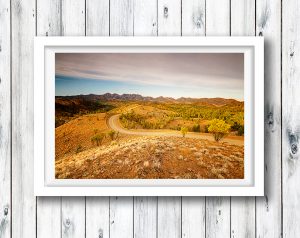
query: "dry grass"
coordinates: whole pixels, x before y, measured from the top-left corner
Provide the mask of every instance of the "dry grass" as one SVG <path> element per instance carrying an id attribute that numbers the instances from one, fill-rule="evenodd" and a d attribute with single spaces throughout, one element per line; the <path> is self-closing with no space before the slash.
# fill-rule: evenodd
<path id="1" fill-rule="evenodd" d="M 118 142 L 114 142 L 107 144 L 74 154 L 67 155 L 56 160 L 56 178 L 82 178 L 87 179 L 91 178 L 104 179 L 112 178 L 113 179 L 128 179 L 132 178 L 149 179 L 184 179 L 204 179 L 208 178 L 215 179 L 242 179 L 244 176 L 244 147 L 230 144 L 190 138 L 160 137 L 122 137 Z"/>

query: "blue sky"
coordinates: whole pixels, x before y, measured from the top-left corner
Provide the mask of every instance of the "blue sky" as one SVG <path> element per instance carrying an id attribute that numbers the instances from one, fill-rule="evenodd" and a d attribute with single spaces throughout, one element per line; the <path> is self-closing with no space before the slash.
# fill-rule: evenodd
<path id="1" fill-rule="evenodd" d="M 87 94 L 94 94 L 115 93 L 121 94 L 126 93 L 136 93 L 145 96 L 149 96 L 156 97 L 161 96 L 178 98 L 181 97 L 191 97 L 195 98 L 210 97 L 215 97 L 234 98 L 239 100 L 243 100 L 243 69 L 244 63 L 243 58 L 243 54 L 195 54 L 153 53 L 149 54 L 143 53 L 138 54 L 126 53 L 109 53 L 60 53 L 56 55 L 55 96 Z"/>

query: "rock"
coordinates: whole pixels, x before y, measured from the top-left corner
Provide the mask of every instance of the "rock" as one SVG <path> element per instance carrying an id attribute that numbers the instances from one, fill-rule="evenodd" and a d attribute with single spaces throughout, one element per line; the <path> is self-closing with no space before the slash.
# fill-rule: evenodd
<path id="1" fill-rule="evenodd" d="M 181 160 L 183 160 L 185 158 L 181 155 L 179 155 L 178 159 Z"/>
<path id="2" fill-rule="evenodd" d="M 143 163 L 144 167 L 149 167 L 149 161 L 146 161 Z"/>

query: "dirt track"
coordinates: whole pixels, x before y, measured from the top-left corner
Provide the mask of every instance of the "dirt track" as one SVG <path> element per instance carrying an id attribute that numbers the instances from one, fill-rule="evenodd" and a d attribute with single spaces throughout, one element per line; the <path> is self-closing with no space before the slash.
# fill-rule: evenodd
<path id="1" fill-rule="evenodd" d="M 119 118 L 120 114 L 118 114 L 111 116 L 107 121 L 108 127 L 109 127 L 113 130 L 118 131 L 119 133 L 131 135 L 148 136 L 165 136 L 178 137 L 182 137 L 182 135 L 179 131 L 169 130 L 145 130 L 141 129 L 137 130 L 129 130 L 123 127 L 120 123 Z M 188 132 L 185 137 L 190 138 L 194 138 L 205 139 L 210 141 L 214 141 L 214 139 L 211 134 Z M 229 144 L 238 145 L 244 145 L 244 141 L 239 138 L 226 138 L 221 141 L 225 142 L 228 142 Z"/>

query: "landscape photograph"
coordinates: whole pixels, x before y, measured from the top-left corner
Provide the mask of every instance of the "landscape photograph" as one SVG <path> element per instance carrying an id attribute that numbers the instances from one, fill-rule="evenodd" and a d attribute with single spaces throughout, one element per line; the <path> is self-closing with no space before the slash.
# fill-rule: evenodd
<path id="1" fill-rule="evenodd" d="M 55 53 L 55 179 L 244 179 L 244 53 Z"/>

